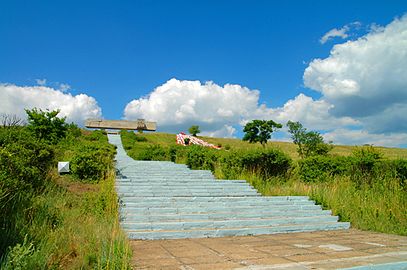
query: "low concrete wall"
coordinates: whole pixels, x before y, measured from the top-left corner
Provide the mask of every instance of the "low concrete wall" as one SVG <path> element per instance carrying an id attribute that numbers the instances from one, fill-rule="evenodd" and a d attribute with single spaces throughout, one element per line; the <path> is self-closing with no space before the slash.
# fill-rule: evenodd
<path id="1" fill-rule="evenodd" d="M 156 123 L 154 122 L 147 122 L 143 120 L 132 121 L 122 120 L 99 120 L 89 119 L 85 121 L 85 126 L 88 128 L 112 129 L 136 130 L 156 131 Z"/>

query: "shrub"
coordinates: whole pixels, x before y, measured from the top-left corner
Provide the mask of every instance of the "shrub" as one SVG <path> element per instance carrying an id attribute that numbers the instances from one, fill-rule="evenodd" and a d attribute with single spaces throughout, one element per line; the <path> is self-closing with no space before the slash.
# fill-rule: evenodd
<path id="1" fill-rule="evenodd" d="M 104 178 L 108 170 L 111 168 L 112 164 L 111 162 L 113 158 L 114 154 L 114 148 L 110 146 L 86 145 L 83 147 L 81 147 L 71 161 L 71 169 L 74 176 L 79 179 L 83 181 L 97 181 Z"/>
<path id="2" fill-rule="evenodd" d="M 352 165 L 352 159 L 348 157 L 337 157 L 317 156 L 313 156 L 298 161 L 299 170 L 300 178 L 305 182 L 320 182 L 325 181 L 328 177 L 338 175 L 343 175 L 347 173 Z"/>
<path id="3" fill-rule="evenodd" d="M 138 155 L 138 159 L 141 160 L 168 160 L 168 155 L 166 149 L 159 145 L 149 145 L 146 149 L 142 150 Z"/>
<path id="4" fill-rule="evenodd" d="M 217 156 L 214 151 L 218 151 L 213 149 L 197 145 L 193 145 L 189 147 L 188 148 L 186 165 L 192 169 L 203 169 L 210 170 L 214 171 L 215 167 L 215 164 L 217 160 Z"/>
<path id="5" fill-rule="evenodd" d="M 264 179 L 272 176 L 285 175 L 291 166 L 291 158 L 282 152 L 276 149 L 254 149 L 256 150 L 236 151 L 232 152 L 224 156 L 221 160 L 219 165 L 224 175 L 228 178 L 238 175 L 245 171 L 248 172 L 254 172 Z"/>
<path id="6" fill-rule="evenodd" d="M 134 139 L 135 137 L 135 141 L 140 142 L 147 142 L 148 141 L 146 137 L 140 135 L 136 135 L 135 133 Z"/>
<path id="7" fill-rule="evenodd" d="M 65 118 L 58 118 L 59 110 L 51 111 L 43 111 L 35 108 L 31 110 L 26 110 L 28 117 L 28 127 L 39 140 L 44 140 L 54 144 L 58 142 L 58 140 L 65 137 L 67 132 L 68 126 L 65 122 Z"/>
<path id="8" fill-rule="evenodd" d="M 179 161 L 184 161 L 186 158 L 187 148 L 181 145 L 171 145 L 168 151 L 170 161 L 174 162 Z"/>

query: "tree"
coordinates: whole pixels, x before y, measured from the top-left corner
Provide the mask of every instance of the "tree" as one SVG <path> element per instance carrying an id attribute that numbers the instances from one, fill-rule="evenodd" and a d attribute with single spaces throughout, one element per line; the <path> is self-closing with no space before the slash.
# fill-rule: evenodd
<path id="1" fill-rule="evenodd" d="M 189 132 L 191 135 L 196 137 L 198 133 L 200 133 L 201 132 L 198 125 L 194 125 L 189 128 Z"/>
<path id="2" fill-rule="evenodd" d="M 273 120 L 254 120 L 246 124 L 243 130 L 245 133 L 244 138 L 243 136 L 243 141 L 249 141 L 249 143 L 253 143 L 260 142 L 263 147 L 265 147 L 266 142 L 271 138 L 271 134 L 274 130 L 278 128 L 282 128 L 282 125 L 273 121 Z"/>
<path id="3" fill-rule="evenodd" d="M 289 130 L 288 131 L 291 135 L 294 144 L 298 146 L 297 152 L 301 158 L 318 155 L 326 155 L 332 148 L 332 146 L 325 143 L 320 133 L 315 131 L 307 131 L 300 122 L 296 122 L 288 121 L 287 126 Z"/>
<path id="4" fill-rule="evenodd" d="M 56 143 L 60 139 L 66 137 L 66 133 L 68 129 L 68 125 L 65 121 L 65 117 L 63 118 L 58 118 L 59 110 L 49 111 L 43 111 L 40 109 L 35 108 L 31 110 L 25 109 L 28 116 L 28 129 L 31 130 L 38 139 L 47 141 L 51 143 Z"/>

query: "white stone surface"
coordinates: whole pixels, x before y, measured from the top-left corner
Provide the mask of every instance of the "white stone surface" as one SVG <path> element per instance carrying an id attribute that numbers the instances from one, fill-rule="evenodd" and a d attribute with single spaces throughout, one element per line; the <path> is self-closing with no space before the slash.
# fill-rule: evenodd
<path id="1" fill-rule="evenodd" d="M 70 172 L 69 163 L 70 162 L 58 162 L 58 171 L 59 175 L 61 173 L 68 173 Z"/>

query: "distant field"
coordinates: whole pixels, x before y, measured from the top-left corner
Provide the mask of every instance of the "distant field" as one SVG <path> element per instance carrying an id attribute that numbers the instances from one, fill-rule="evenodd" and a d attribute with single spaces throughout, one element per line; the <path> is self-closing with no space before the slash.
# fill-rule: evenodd
<path id="1" fill-rule="evenodd" d="M 198 136 L 200 138 L 208 142 L 216 145 L 220 144 L 224 149 L 228 144 L 231 149 L 239 149 L 260 148 L 263 147 L 259 144 L 252 144 L 243 141 L 239 139 L 221 138 L 214 138 L 210 137 Z M 167 133 L 155 133 L 147 133 L 141 134 L 148 139 L 148 142 L 164 146 L 168 146 L 176 144 L 176 135 Z M 299 159 L 296 148 L 295 144 L 288 142 L 273 141 L 269 141 L 266 147 L 272 147 L 277 148 L 286 153 L 294 160 Z M 374 147 L 378 150 L 386 157 L 392 159 L 396 159 L 400 158 L 407 159 L 407 149 L 396 148 L 378 147 Z M 329 154 L 341 156 L 346 156 L 350 155 L 357 146 L 352 146 L 334 145 L 334 147 Z"/>

